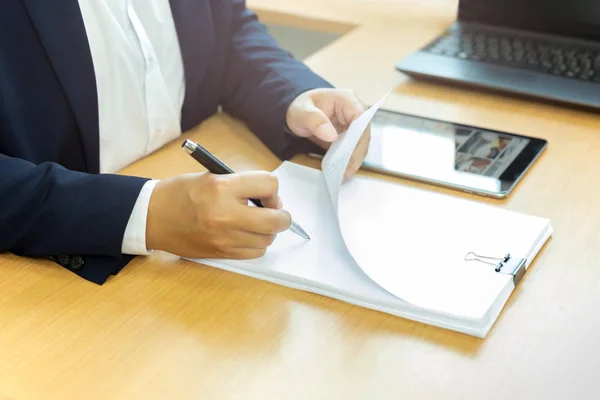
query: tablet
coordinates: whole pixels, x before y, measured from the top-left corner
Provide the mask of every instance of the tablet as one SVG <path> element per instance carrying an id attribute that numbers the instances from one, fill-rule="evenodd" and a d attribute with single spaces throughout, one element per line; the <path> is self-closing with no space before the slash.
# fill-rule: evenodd
<path id="1" fill-rule="evenodd" d="M 547 141 L 543 139 L 458 124 L 404 114 L 388 110 L 380 109 L 373 118 L 371 125 L 372 142 L 362 168 L 374 171 L 495 198 L 505 198 L 509 195 L 547 146 Z"/>

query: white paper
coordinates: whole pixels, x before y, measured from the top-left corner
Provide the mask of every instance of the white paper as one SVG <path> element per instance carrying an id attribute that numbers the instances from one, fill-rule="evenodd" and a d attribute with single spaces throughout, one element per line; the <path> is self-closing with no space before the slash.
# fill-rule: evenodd
<path id="1" fill-rule="evenodd" d="M 344 173 L 349 163 L 351 157 L 360 139 L 372 120 L 377 111 L 386 99 L 386 95 L 350 124 L 346 132 L 342 133 L 339 137 L 330 147 L 322 161 L 322 169 L 330 196 L 332 203 L 337 214 L 339 193 L 343 180 Z"/>
<path id="2" fill-rule="evenodd" d="M 383 309 L 389 313 L 464 332 L 469 332 L 479 336 L 477 323 L 464 321 L 480 319 L 510 282 L 510 276 L 495 273 L 485 266 L 475 263 L 451 268 L 457 277 L 476 270 L 476 278 L 471 278 L 471 288 L 452 287 L 454 277 L 446 282 L 447 275 L 435 276 L 443 267 L 449 267 L 449 259 L 458 251 L 451 251 L 448 256 L 435 256 L 443 253 L 435 235 L 430 237 L 423 223 L 416 224 L 416 229 L 410 229 L 408 220 L 398 228 L 400 240 L 391 244 L 389 249 L 383 247 L 389 242 L 379 240 L 387 231 L 364 231 L 364 234 L 346 235 L 347 244 L 358 250 L 353 252 L 361 266 L 350 253 L 343 240 L 322 172 L 285 161 L 275 172 L 280 181 L 280 193 L 285 207 L 311 236 L 313 240 L 307 241 L 288 231 L 280 234 L 264 256 L 258 259 L 240 260 L 203 259 L 195 261 L 292 287 L 299 288 L 375 309 Z M 539 242 L 536 236 L 544 232 L 536 217 L 514 215 L 504 210 L 490 209 L 486 216 L 499 213 L 495 218 L 516 218 L 520 234 L 513 239 L 499 238 L 499 247 L 515 245 L 515 249 L 520 250 Z M 340 198 L 340 211 L 344 214 L 353 200 L 345 200 L 356 191 L 365 194 L 364 185 L 382 184 L 359 178 L 352 179 L 343 185 Z M 348 220 L 355 232 L 362 232 L 371 210 L 379 208 L 361 205 Z M 428 207 L 447 208 L 446 199 L 423 203 L 422 215 Z M 444 239 L 448 249 L 463 242 L 456 236 L 451 236 Z M 495 246 L 479 240 L 477 250 L 485 251 Z M 405 289 L 408 297 L 413 296 L 413 302 L 408 302 L 398 293 Z M 355 201 L 370 201 L 370 197 L 358 196 Z M 423 247 L 432 261 L 420 256 Z M 478 235 L 485 237 L 492 228 L 488 227 Z M 408 193 L 406 197 L 417 196 L 414 201 L 419 201 L 418 193 Z M 479 204 L 468 203 L 472 208 L 487 207 Z M 403 257 L 411 262 L 408 272 Z M 436 289 L 444 293 L 445 299 L 435 293 Z M 491 275 L 482 279 L 477 273 Z M 390 220 L 399 216 L 395 211 Z M 450 316 L 445 321 L 443 315 Z"/>

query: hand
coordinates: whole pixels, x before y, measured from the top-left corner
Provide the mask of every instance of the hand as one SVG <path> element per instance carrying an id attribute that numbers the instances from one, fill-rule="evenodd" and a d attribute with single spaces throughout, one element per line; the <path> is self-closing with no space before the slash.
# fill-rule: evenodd
<path id="1" fill-rule="evenodd" d="M 247 259 L 256 258 L 265 254 L 267 247 L 273 243 L 277 234 L 288 229 L 291 223 L 290 214 L 282 209 L 281 201 L 278 196 L 278 179 L 268 172 L 247 172 L 238 174 L 222 175 L 214 175 L 209 173 L 184 175 L 161 181 L 156 186 L 151 197 L 148 211 L 146 231 L 146 242 L 148 249 L 166 251 L 183 257 L 196 258 L 214 258 Z M 260 199 L 265 208 L 261 208 L 248 205 L 248 198 Z"/>
<path id="2" fill-rule="evenodd" d="M 337 89 L 315 89 L 303 93 L 294 100 L 288 109 L 286 121 L 288 127 L 296 136 L 308 138 L 323 148 L 328 149 L 331 143 L 336 139 L 338 135 L 346 130 L 352 121 L 359 117 L 367 108 L 352 91 Z M 343 179 L 348 179 L 359 169 L 367 154 L 370 141 L 370 128 L 366 128 L 354 152 Z"/>

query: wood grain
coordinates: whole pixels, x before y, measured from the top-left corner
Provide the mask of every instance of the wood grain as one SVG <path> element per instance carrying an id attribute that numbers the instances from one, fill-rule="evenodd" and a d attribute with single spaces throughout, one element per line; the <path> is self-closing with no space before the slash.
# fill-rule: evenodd
<path id="1" fill-rule="evenodd" d="M 285 21 L 318 20 L 320 28 L 348 26 L 346 35 L 309 59 L 308 65 L 338 86 L 353 87 L 366 102 L 372 102 L 388 90 L 392 92 L 384 107 L 426 116 L 548 138 L 548 150 L 507 201 L 478 198 L 398 179 L 380 177 L 405 185 L 495 204 L 500 207 L 551 218 L 556 232 L 521 283 L 488 338 L 481 340 L 345 304 L 331 299 L 278 286 L 199 265 L 159 252 L 135 259 L 124 271 L 100 288 L 49 262 L 0 255 L 0 398 L 17 399 L 272 399 L 419 399 L 594 398 L 599 367 L 600 331 L 600 117 L 595 113 L 469 89 L 414 82 L 395 72 L 393 63 L 439 33 L 454 18 L 452 2 L 435 1 L 349 0 L 254 0 L 249 3 L 262 14 Z M 236 170 L 275 169 L 281 162 L 239 122 L 219 114 L 184 136 L 199 141 Z M 162 178 L 203 169 L 179 149 L 182 138 L 125 169 L 122 173 Z M 318 168 L 318 162 L 301 156 L 294 161 Z"/>

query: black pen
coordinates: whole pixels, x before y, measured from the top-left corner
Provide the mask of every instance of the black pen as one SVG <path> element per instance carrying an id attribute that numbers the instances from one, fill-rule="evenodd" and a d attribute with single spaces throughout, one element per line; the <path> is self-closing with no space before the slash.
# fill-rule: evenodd
<path id="1" fill-rule="evenodd" d="M 197 143 L 190 140 L 185 140 L 182 145 L 182 149 L 193 157 L 197 161 L 201 164 L 210 172 L 214 174 L 233 174 L 234 172 L 221 161 Z M 290 230 L 305 239 L 310 240 L 309 236 L 296 222 L 292 220 Z M 250 201 L 258 207 L 264 208 L 264 207 L 260 200 L 251 198 Z"/>

